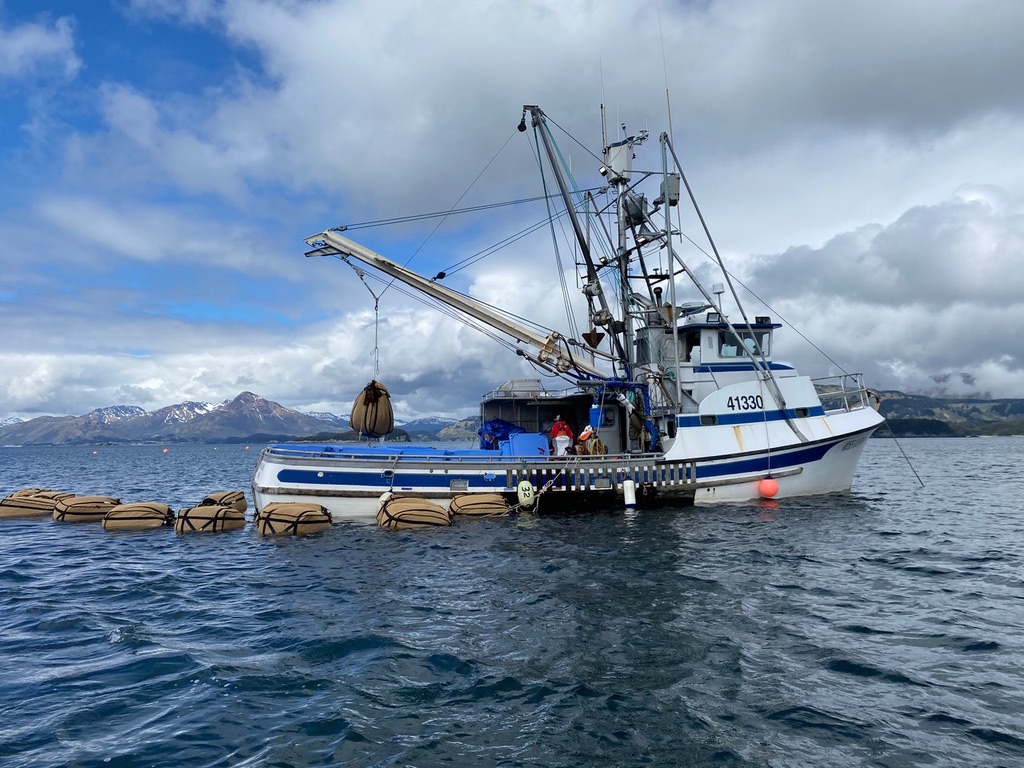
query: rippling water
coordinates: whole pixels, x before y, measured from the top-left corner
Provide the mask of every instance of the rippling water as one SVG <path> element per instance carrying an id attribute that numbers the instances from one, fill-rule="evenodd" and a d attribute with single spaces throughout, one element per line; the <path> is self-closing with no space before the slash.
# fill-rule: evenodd
<path id="1" fill-rule="evenodd" d="M 1024 520 L 1018 498 L 1024 479 L 1024 438 L 902 441 L 923 488 L 891 439 L 870 441 L 852 494 L 695 510 L 464 521 L 444 531 L 394 532 L 347 524 L 307 539 L 260 539 L 252 529 L 217 535 L 176 535 L 170 531 L 119 533 L 43 519 L 0 520 L 0 766 L 701 766 L 817 766 L 1020 765 L 1024 760 Z M 213 490 L 246 489 L 257 455 L 242 446 L 127 447 L 0 449 L 0 495 L 34 485 L 188 507 Z"/>

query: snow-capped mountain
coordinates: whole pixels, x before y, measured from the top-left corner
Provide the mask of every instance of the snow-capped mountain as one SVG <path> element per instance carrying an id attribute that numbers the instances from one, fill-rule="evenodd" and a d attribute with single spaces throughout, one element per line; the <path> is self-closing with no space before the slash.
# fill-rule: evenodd
<path id="1" fill-rule="evenodd" d="M 326 431 L 323 422 L 249 392 L 243 392 L 233 399 L 216 405 L 194 402 L 185 402 L 148 412 L 137 406 L 114 406 L 95 410 L 83 416 L 41 417 L 0 427 L 0 443 L 18 445 L 153 441 L 197 441 L 242 439 L 253 436 L 270 439 L 285 437 L 315 435 Z"/>
<path id="2" fill-rule="evenodd" d="M 345 429 L 348 429 L 350 424 L 350 416 L 342 416 L 329 412 L 308 411 L 304 413 L 323 422 L 328 425 Z"/>
<path id="3" fill-rule="evenodd" d="M 142 407 L 126 405 L 116 405 L 93 410 L 81 418 L 100 424 L 114 424 L 143 415 L 147 412 Z"/>

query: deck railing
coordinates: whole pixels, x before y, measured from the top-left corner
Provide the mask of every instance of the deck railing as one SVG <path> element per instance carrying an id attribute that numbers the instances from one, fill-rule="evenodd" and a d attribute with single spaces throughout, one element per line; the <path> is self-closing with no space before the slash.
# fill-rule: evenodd
<path id="1" fill-rule="evenodd" d="M 376 452 L 370 453 L 332 445 L 328 451 L 324 446 L 269 446 L 264 451 L 286 459 L 335 461 L 339 460 L 372 461 L 381 467 L 394 471 L 401 465 L 421 462 L 444 464 L 444 471 L 458 472 L 460 468 L 493 467 L 494 472 L 505 474 L 507 488 L 515 488 L 523 480 L 528 480 L 537 488 L 545 487 L 553 491 L 621 490 L 623 480 L 632 479 L 639 488 L 693 488 L 697 479 L 697 467 L 694 461 L 663 461 L 661 454 L 619 454 L 591 456 L 512 457 L 489 451 L 481 451 L 468 455 L 453 453 Z"/>
<path id="2" fill-rule="evenodd" d="M 561 467 L 554 465 L 539 467 L 534 463 L 506 470 L 506 487 L 517 487 L 521 481 L 528 480 L 535 488 L 558 492 L 571 492 L 613 490 L 621 490 L 623 480 L 632 479 L 641 493 L 648 488 L 671 488 L 691 490 L 696 487 L 697 476 L 696 461 L 656 462 L 652 458 L 645 460 L 619 457 L 619 462 L 587 463 L 576 461 L 566 463 Z"/>
<path id="3" fill-rule="evenodd" d="M 874 406 L 877 396 L 866 387 L 861 373 L 848 373 L 833 376 L 813 378 L 812 381 L 818 393 L 826 413 L 842 411 L 847 411 Z"/>

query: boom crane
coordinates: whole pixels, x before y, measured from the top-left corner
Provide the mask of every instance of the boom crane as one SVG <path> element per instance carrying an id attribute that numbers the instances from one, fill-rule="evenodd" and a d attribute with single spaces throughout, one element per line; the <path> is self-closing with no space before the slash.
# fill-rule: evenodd
<path id="1" fill-rule="evenodd" d="M 312 249 L 306 256 L 336 255 L 344 259 L 353 258 L 464 314 L 474 318 L 494 329 L 534 348 L 536 353 L 533 359 L 539 364 L 562 375 L 574 373 L 577 378 L 608 380 L 608 375 L 579 356 L 572 354 L 570 341 L 556 331 L 544 336 L 524 325 L 511 320 L 484 303 L 450 289 L 411 271 L 382 255 L 340 234 L 335 228 L 309 237 L 304 240 Z"/>

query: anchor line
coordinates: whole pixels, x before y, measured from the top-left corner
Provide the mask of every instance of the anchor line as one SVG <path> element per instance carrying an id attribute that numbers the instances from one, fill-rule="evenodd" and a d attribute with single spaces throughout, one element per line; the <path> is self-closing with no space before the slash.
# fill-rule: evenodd
<path id="1" fill-rule="evenodd" d="M 912 463 L 909 457 L 905 452 L 901 443 L 900 443 L 888 422 L 886 420 L 885 425 L 889 432 L 891 437 L 899 450 L 904 459 L 922 488 L 925 487 L 925 484 Z"/>

